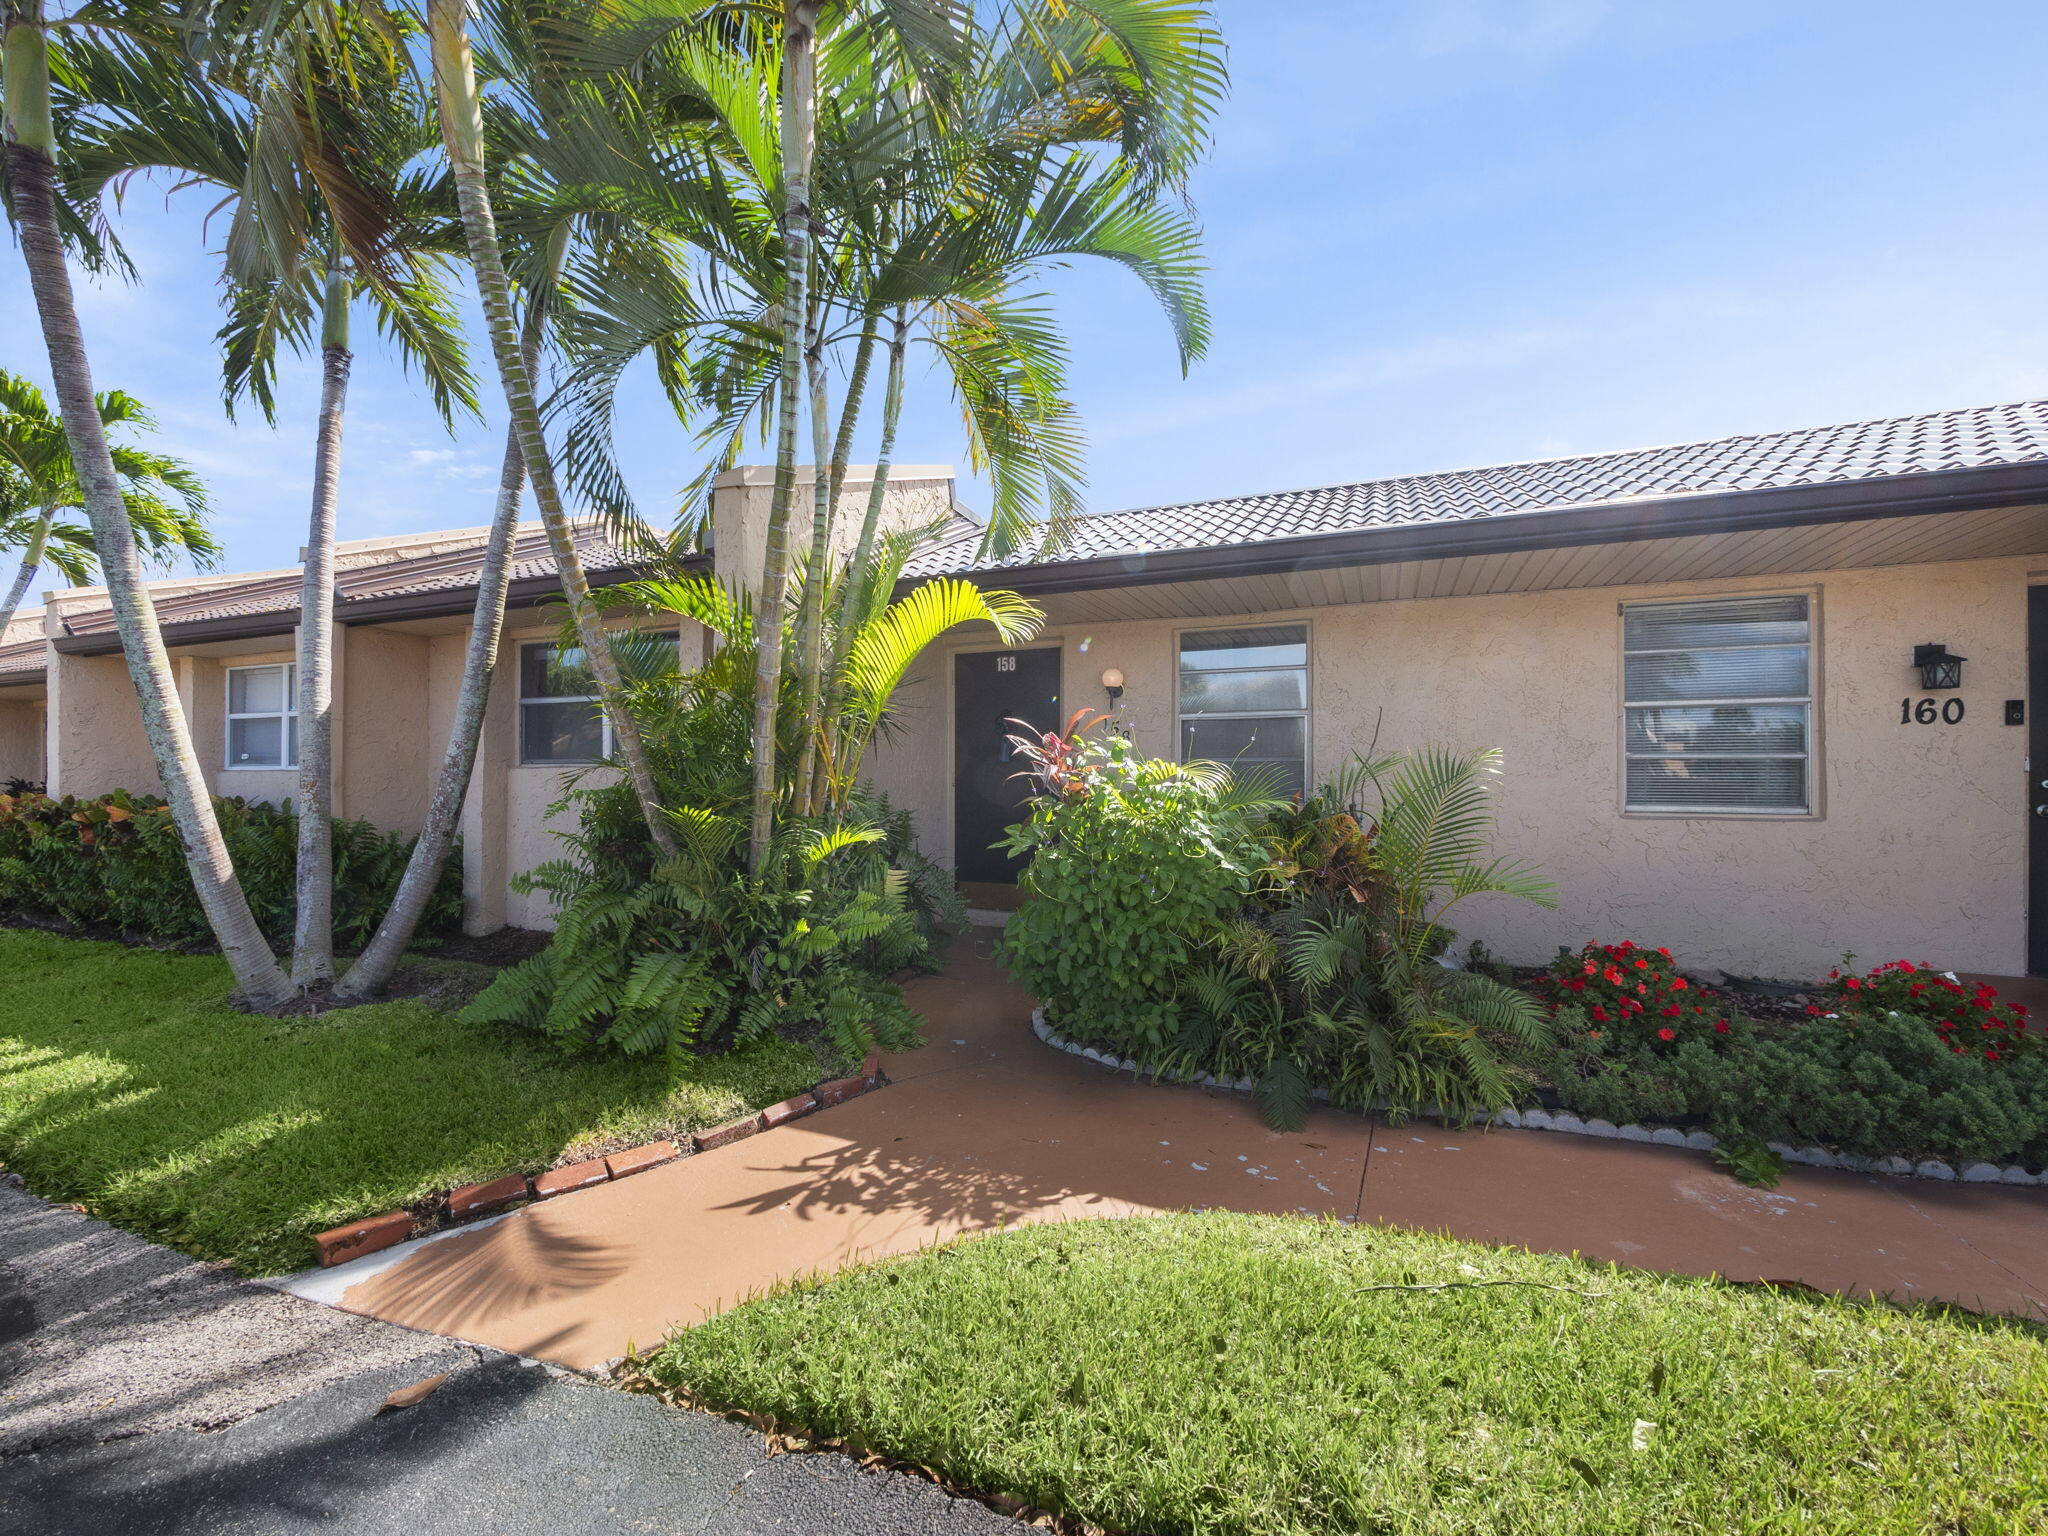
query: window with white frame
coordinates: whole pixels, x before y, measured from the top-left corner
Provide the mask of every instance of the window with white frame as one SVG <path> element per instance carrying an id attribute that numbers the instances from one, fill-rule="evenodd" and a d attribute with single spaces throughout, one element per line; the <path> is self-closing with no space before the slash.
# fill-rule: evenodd
<path id="1" fill-rule="evenodd" d="M 233 769 L 274 769 L 296 767 L 298 743 L 295 666 L 289 663 L 226 668 L 226 766 Z"/>
<path id="2" fill-rule="evenodd" d="M 1307 626 L 1294 625 L 1190 631 L 1179 636 L 1178 703 L 1181 760 L 1215 760 L 1242 770 L 1266 769 L 1283 793 L 1303 791 L 1306 786 L 1308 702 Z"/>
<path id="3" fill-rule="evenodd" d="M 601 706 L 596 682 L 581 647 L 562 648 L 546 642 L 523 645 L 520 654 L 520 761 L 527 764 L 594 763 L 610 756 L 614 747 L 611 726 Z M 677 631 L 637 635 L 635 641 L 676 647 L 680 642 Z M 652 652 L 637 663 L 633 655 L 624 656 L 629 674 L 653 664 Z"/>
<path id="4" fill-rule="evenodd" d="M 1807 815 L 1813 804 L 1813 670 L 1810 598 L 1803 594 L 1628 604 L 1623 606 L 1625 808 L 1634 812 L 1777 815 Z"/>

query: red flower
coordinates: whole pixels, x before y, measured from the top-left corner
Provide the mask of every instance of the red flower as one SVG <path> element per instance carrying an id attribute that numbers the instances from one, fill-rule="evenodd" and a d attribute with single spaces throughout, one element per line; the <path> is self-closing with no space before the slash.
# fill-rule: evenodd
<path id="1" fill-rule="evenodd" d="M 1669 1027 L 1663 1027 L 1658 1032 L 1658 1037 L 1662 1040 L 1668 1042 L 1676 1039 L 1676 1031 Z"/>
<path id="2" fill-rule="evenodd" d="M 1608 1022 L 1608 1015 L 1605 1009 L 1601 1006 L 1595 1005 L 1591 1011 L 1592 1017 L 1597 1021 L 1604 1022 Z"/>
<path id="3" fill-rule="evenodd" d="M 1675 977 L 1672 983 L 1672 990 L 1685 990 L 1688 984 L 1683 977 Z"/>
<path id="4" fill-rule="evenodd" d="M 1716 1020 L 1715 1027 L 1716 1031 L 1720 1033 L 1727 1033 L 1730 1029 L 1729 1023 L 1725 1020 Z"/>

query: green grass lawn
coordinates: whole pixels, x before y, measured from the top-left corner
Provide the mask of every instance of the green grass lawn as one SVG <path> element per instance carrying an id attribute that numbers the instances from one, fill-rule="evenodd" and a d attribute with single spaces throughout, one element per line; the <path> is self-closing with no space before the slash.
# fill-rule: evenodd
<path id="1" fill-rule="evenodd" d="M 93 1214 L 202 1258 L 227 1260 L 246 1275 L 287 1272 L 312 1263 L 311 1233 L 396 1208 L 460 1183 L 547 1167 L 566 1151 L 650 1140 L 682 1129 L 713 1125 L 799 1092 L 820 1077 L 810 1047 L 773 1038 L 696 1064 L 691 1079 L 672 1086 L 662 1060 L 576 1059 L 508 1032 L 471 1028 L 420 1002 L 394 1002 L 317 1017 L 267 1020 L 227 1009 L 230 976 L 224 961 L 0 929 L 0 1160 L 46 1199 L 83 1203 Z"/>
<path id="2" fill-rule="evenodd" d="M 1028 1227 L 788 1288 L 674 1336 L 646 1367 L 663 1385 L 933 1468 L 961 1482 L 1123 1531 L 1156 1533 L 1547 1532 L 2012 1532 L 2048 1530 L 2048 1333 L 2032 1325 L 1869 1305 L 1658 1275 L 1415 1234 L 1290 1218 L 1213 1214 Z M 1374 1290 L 1445 1281 L 1468 1288 Z"/>

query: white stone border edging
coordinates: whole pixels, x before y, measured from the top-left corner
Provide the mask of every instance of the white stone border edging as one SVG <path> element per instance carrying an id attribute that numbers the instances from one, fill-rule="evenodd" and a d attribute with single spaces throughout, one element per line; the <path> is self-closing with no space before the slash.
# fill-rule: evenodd
<path id="1" fill-rule="evenodd" d="M 1936 1159 L 1913 1161 L 1896 1155 L 1875 1160 L 1836 1153 L 1817 1147 L 1797 1148 L 1776 1141 L 1768 1144 L 1786 1163 L 1864 1173 L 1917 1177 L 1939 1181 L 2036 1187 L 2048 1186 L 2048 1169 L 2036 1176 L 2019 1166 L 1978 1162 L 1959 1169 L 1947 1161 Z M 1686 1131 L 1672 1126 L 1618 1125 L 1602 1119 L 1586 1119 L 1567 1111 L 1509 1108 L 1485 1119 L 1482 1123 L 1700 1150 L 1713 1150 L 1718 1139 L 1703 1130 Z M 1091 1060 L 1112 1070 L 1146 1073 L 1150 1070 L 1135 1059 L 1128 1060 L 1066 1040 L 1051 1029 L 1041 1009 L 1034 1009 L 1031 1027 L 1039 1040 L 1052 1048 Z M 1250 1093 L 1255 1085 L 1251 1079 L 1224 1080 L 1207 1073 L 1171 1078 L 1153 1072 L 1156 1079 Z M 1318 1101 L 1329 1102 L 1328 1090 L 1318 1088 L 1313 1094 Z"/>

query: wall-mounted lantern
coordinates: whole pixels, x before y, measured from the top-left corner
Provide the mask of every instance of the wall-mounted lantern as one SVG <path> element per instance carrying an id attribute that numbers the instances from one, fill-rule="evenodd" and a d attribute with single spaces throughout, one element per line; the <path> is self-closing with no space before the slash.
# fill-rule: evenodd
<path id="1" fill-rule="evenodd" d="M 1111 667 L 1105 669 L 1101 675 L 1101 684 L 1109 700 L 1111 708 L 1115 708 L 1125 689 L 1125 677 L 1120 669 Z"/>
<path id="2" fill-rule="evenodd" d="M 1943 643 L 1916 644 L 1913 654 L 1912 665 L 1920 671 L 1922 689 L 1930 691 L 1955 689 L 1961 686 L 1962 664 L 1968 658 L 1951 653 Z"/>

